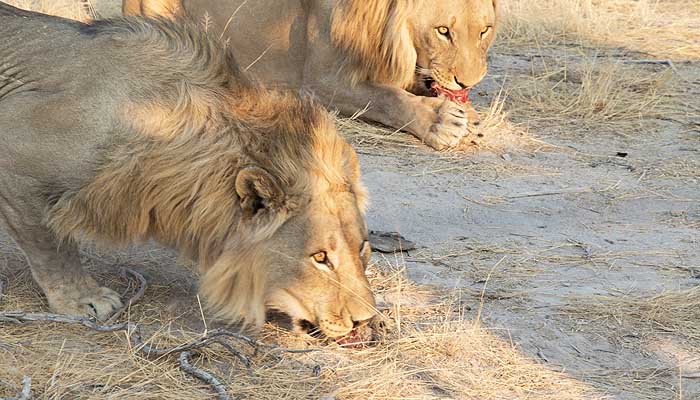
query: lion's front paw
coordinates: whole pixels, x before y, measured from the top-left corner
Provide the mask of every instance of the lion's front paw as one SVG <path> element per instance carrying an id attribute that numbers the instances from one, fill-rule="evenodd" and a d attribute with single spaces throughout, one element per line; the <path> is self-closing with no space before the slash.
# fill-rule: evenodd
<path id="1" fill-rule="evenodd" d="M 68 296 L 49 296 L 49 302 L 52 309 L 57 313 L 86 317 L 91 317 L 100 320 L 105 320 L 111 316 L 117 310 L 122 307 L 122 302 L 118 293 L 113 290 L 106 287 L 95 287 L 91 288 L 82 288 L 79 293 L 66 293 Z"/>
<path id="2" fill-rule="evenodd" d="M 87 311 L 87 314 L 100 320 L 105 320 L 113 314 L 117 310 L 123 306 L 121 299 L 119 294 L 113 290 L 106 287 L 98 287 L 88 294 L 80 298 L 80 303 L 84 311 Z"/>
<path id="3" fill-rule="evenodd" d="M 458 104 L 443 98 L 433 98 L 425 97 L 421 103 L 428 108 L 417 113 L 416 118 L 419 120 L 417 126 L 419 127 L 414 133 L 429 146 L 439 150 L 451 148 L 457 146 L 464 136 L 468 135 L 468 128 L 469 118 L 468 114 L 462 106 Z"/>

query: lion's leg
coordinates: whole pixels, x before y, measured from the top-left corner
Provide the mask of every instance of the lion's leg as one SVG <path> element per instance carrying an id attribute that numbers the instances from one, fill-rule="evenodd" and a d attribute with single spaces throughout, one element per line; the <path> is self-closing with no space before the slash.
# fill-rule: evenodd
<path id="1" fill-rule="evenodd" d="M 449 148 L 457 145 L 464 136 L 468 134 L 468 127 L 469 119 L 468 112 L 459 104 L 442 98 L 417 96 L 397 87 L 362 82 L 352 87 L 346 83 L 335 85 L 317 84 L 306 87 L 320 98 L 322 103 L 332 108 L 336 108 L 345 115 L 352 115 L 362 111 L 362 119 L 378 122 L 398 130 L 408 131 L 428 145 L 437 149 Z"/>
<path id="2" fill-rule="evenodd" d="M 46 206 L 39 200 L 40 196 L 17 196 L 16 193 L 27 193 L 26 187 L 13 189 L 4 185 L 5 188 L 0 189 L 0 227 L 5 228 L 27 257 L 34 278 L 45 294 L 51 309 L 56 312 L 73 315 L 94 317 L 104 320 L 122 305 L 119 294 L 108 288 L 99 286 L 95 280 L 85 272 L 80 263 L 77 246 L 70 242 L 60 243 L 53 233 L 42 222 L 42 212 Z"/>

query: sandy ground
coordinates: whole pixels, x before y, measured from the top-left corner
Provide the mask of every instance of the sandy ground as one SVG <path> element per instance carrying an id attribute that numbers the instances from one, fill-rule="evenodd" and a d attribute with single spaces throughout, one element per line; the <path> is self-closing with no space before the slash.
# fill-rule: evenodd
<path id="1" fill-rule="evenodd" d="M 635 116 L 600 118 L 554 111 L 566 108 L 549 104 L 533 107 L 535 95 L 523 85 L 551 59 L 553 64 L 563 59 L 578 68 L 591 58 L 612 62 L 650 59 L 650 55 L 616 45 L 597 49 L 560 46 L 544 48 L 501 45 L 492 53 L 489 77 L 476 89 L 475 102 L 483 112 L 500 96 L 505 98 L 506 122 L 494 128 L 482 127 L 485 138 L 473 137 L 483 148 L 453 153 L 435 153 L 401 132 L 386 140 L 365 134 L 378 128 L 341 120 L 340 125 L 359 153 L 365 181 L 372 196 L 367 220 L 371 230 L 398 232 L 418 245 L 418 249 L 395 255 L 373 254 L 379 273 L 401 272 L 433 297 L 456 297 L 470 320 L 478 320 L 495 340 L 513 347 L 527 364 L 556 374 L 557 378 L 586 388 L 579 397 L 523 391 L 471 397 L 437 387 L 414 398 L 540 398 L 687 399 L 700 398 L 700 289 L 700 57 L 668 64 L 633 62 L 624 65 L 645 77 L 662 76 L 665 84 L 651 107 Z M 142 247 L 117 257 L 86 252 L 86 260 L 94 267 L 106 267 L 106 277 L 120 265 L 137 260 L 157 289 L 149 301 L 166 306 L 155 314 L 171 321 L 176 314 L 194 329 L 201 325 L 198 308 L 192 302 L 196 289 L 187 270 L 179 267 L 168 273 L 161 272 L 160 264 L 176 262 L 169 253 Z M 19 254 L 3 237 L 4 277 L 12 281 L 6 290 L 4 310 L 20 305 L 41 310 L 42 304 L 25 293 L 37 294 Z M 379 291 L 380 305 L 396 305 L 392 292 Z M 632 92 L 625 102 L 633 103 L 645 94 Z M 363 394 L 352 393 L 337 398 L 363 398 Z M 104 15 L 114 4 L 99 4 Z"/>
<path id="2" fill-rule="evenodd" d="M 505 339 L 545 365 L 592 384 L 614 399 L 660 398 L 700 398 L 697 343 L 639 314 L 633 322 L 616 320 L 615 300 L 690 291 L 689 302 L 697 300 L 700 263 L 700 133 L 696 118 L 682 124 L 662 117 L 637 120 L 632 126 L 593 126 L 585 121 L 536 122 L 528 127 L 529 118 L 510 119 L 542 142 L 443 160 L 434 154 L 420 150 L 391 154 L 377 150 L 360 151 L 364 175 L 373 197 L 368 217 L 370 229 L 397 231 L 421 247 L 402 259 L 412 280 L 444 289 L 462 288 L 487 294 L 481 317 Z M 531 65 L 523 55 L 494 54 L 489 78 L 479 87 L 483 104 L 488 104 L 509 79 L 528 74 Z M 691 99 L 698 94 L 698 67 L 680 70 L 671 80 L 692 81 L 683 98 Z M 698 116 L 697 108 L 690 107 L 687 115 Z"/>
<path id="3" fill-rule="evenodd" d="M 539 135 L 553 146 L 537 152 L 509 152 L 495 158 L 492 154 L 476 155 L 451 167 L 433 166 L 430 154 L 406 155 L 362 154 L 364 175 L 373 197 L 368 219 L 370 229 L 398 231 L 422 247 L 404 258 L 408 275 L 417 282 L 448 288 L 468 288 L 478 292 L 485 286 L 489 298 L 484 306 L 484 318 L 488 326 L 500 329 L 504 338 L 515 341 L 521 349 L 555 369 L 565 370 L 572 376 L 601 383 L 614 398 L 636 399 L 639 394 L 604 383 L 608 374 L 621 374 L 634 381 L 637 371 L 652 371 L 669 386 L 660 388 L 659 398 L 671 398 L 679 362 L 676 356 L 693 348 L 683 348 L 682 341 L 660 330 L 650 337 L 626 336 L 614 341 L 599 328 L 615 330 L 616 324 L 575 318 L 560 307 L 596 301 L 596 296 L 648 295 L 697 287 L 700 262 L 700 204 L 698 132 L 685 133 L 683 127 L 663 123 L 629 139 L 610 134 L 591 133 L 574 138 Z M 688 176 L 673 176 L 673 165 L 691 163 L 693 170 Z M 700 395 L 700 389 L 690 380 L 685 388 L 690 399 Z M 493 166 L 492 172 L 480 164 L 478 175 L 471 172 L 472 162 Z"/>

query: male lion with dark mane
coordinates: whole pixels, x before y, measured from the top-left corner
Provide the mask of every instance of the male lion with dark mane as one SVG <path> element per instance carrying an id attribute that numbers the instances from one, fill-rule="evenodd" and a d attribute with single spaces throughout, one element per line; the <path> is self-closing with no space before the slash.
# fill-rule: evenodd
<path id="1" fill-rule="evenodd" d="M 117 292 L 101 286 L 81 268 L 76 242 L 87 239 L 111 245 L 153 239 L 175 248 L 198 263 L 202 272 L 202 290 L 210 305 L 231 320 L 260 325 L 268 308 L 285 312 L 301 326 L 317 326 L 327 337 L 343 337 L 375 315 L 374 300 L 365 273 L 370 251 L 364 219 L 365 190 L 361 183 L 356 153 L 337 133 L 325 110 L 311 101 L 283 93 L 268 93 L 249 80 L 219 43 L 188 22 L 129 18 L 87 24 L 20 10 L 0 3 L 0 162 L 0 226 L 7 230 L 28 258 L 32 273 L 54 311 L 104 319 L 122 305 Z"/>
<path id="2" fill-rule="evenodd" d="M 199 19 L 208 28 L 228 39 L 242 65 L 267 82 L 311 92 L 320 98 L 324 105 L 336 108 L 348 116 L 362 111 L 362 118 L 411 133 L 432 147 L 440 149 L 455 146 L 468 133 L 467 124 L 478 120 L 478 115 L 468 101 L 468 90 L 483 78 L 487 70 L 486 54 L 494 38 L 496 21 L 496 0 L 220 0 L 123 0 L 124 14 L 167 15 L 187 14 Z"/>

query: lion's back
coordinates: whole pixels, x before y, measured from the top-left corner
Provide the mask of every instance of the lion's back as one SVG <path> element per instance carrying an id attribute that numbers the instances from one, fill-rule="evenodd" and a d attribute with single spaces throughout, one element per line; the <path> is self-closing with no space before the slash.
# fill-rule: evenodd
<path id="1" fill-rule="evenodd" d="M 75 171 L 93 170 L 104 150 L 137 134 L 134 112 L 142 106 L 151 107 L 155 102 L 164 109 L 177 107 L 182 95 L 198 94 L 202 100 L 219 98 L 223 92 L 248 87 L 251 83 L 218 39 L 198 29 L 193 22 L 157 20 L 138 18 L 119 18 L 87 24 L 19 9 L 0 3 L 0 121 L 0 163 L 3 173 L 28 173 L 35 177 L 70 175 Z"/>
<path id="2" fill-rule="evenodd" d="M 101 161 L 100 155 L 114 144 L 128 139 L 132 134 L 128 111 L 140 102 L 148 103 L 152 98 L 177 100 L 178 82 L 209 82 L 208 90 L 228 84 L 233 71 L 221 47 L 210 41 L 200 45 L 198 33 L 183 24 L 153 21 L 135 18 L 104 21 L 88 24 L 21 10 L 0 3 L 0 119 L 0 173 L 5 174 L 25 174 L 37 179 L 53 180 L 80 175 L 87 179 Z"/>

